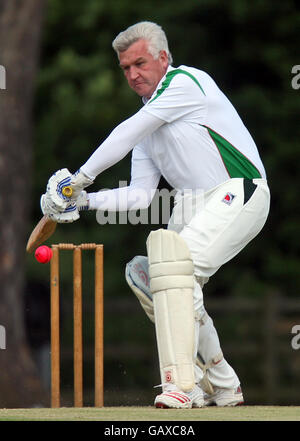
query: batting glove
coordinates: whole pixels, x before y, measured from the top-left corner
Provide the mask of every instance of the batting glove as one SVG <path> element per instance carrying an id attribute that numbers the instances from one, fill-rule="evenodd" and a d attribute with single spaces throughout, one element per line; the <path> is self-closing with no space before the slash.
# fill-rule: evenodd
<path id="1" fill-rule="evenodd" d="M 83 189 L 87 187 L 93 183 L 93 180 L 91 179 L 86 175 L 79 169 L 78 171 L 74 173 L 71 177 L 71 183 L 70 183 L 72 190 L 72 194 L 71 198 L 73 201 L 73 199 L 77 200 Z"/>
<path id="2" fill-rule="evenodd" d="M 72 175 L 67 168 L 59 170 L 51 176 L 48 182 L 47 186 L 46 193 L 48 197 L 52 202 L 51 206 L 56 208 L 60 213 L 68 208 L 71 202 L 75 202 L 84 188 L 93 183 L 93 181 L 89 178 L 82 172 L 79 170 L 74 174 Z M 70 190 L 70 194 L 65 193 L 66 188 Z"/>
<path id="3" fill-rule="evenodd" d="M 75 221 L 79 219 L 79 211 L 88 210 L 89 208 L 89 201 L 87 193 L 84 191 L 82 191 L 76 201 L 69 203 L 65 210 L 59 210 L 53 203 L 51 199 L 47 193 L 42 195 L 40 201 L 41 209 L 44 215 L 46 215 L 55 221 L 59 223 L 70 223 Z"/>

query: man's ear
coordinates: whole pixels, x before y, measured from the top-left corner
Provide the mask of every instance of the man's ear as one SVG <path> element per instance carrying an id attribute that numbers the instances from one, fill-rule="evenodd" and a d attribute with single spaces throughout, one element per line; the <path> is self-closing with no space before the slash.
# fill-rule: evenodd
<path id="1" fill-rule="evenodd" d="M 165 68 L 167 68 L 169 63 L 168 60 L 168 56 L 165 50 L 161 50 L 159 54 L 159 58 Z"/>

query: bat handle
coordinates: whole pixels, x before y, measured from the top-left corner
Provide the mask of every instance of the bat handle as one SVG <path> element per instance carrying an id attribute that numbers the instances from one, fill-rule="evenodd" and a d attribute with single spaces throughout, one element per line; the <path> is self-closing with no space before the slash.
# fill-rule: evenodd
<path id="1" fill-rule="evenodd" d="M 69 198 L 72 196 L 73 190 L 71 187 L 72 186 L 65 186 L 64 188 L 63 186 L 62 193 L 63 195 Z"/>

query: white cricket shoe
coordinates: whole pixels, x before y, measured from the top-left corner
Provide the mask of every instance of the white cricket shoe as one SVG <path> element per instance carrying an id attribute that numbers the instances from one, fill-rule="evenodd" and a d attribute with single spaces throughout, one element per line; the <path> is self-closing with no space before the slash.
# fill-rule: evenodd
<path id="1" fill-rule="evenodd" d="M 204 405 L 207 406 L 215 405 L 221 407 L 242 405 L 244 402 L 242 391 L 240 386 L 235 389 L 231 389 L 219 388 L 215 387 L 215 390 L 213 394 L 209 395 L 205 393 L 204 396 Z"/>
<path id="2" fill-rule="evenodd" d="M 204 406 L 204 398 L 203 391 L 196 385 L 192 391 L 188 392 L 183 392 L 178 389 L 175 385 L 168 385 L 161 394 L 156 397 L 154 402 L 155 408 L 168 408 L 189 409 L 194 407 L 199 408 Z"/>

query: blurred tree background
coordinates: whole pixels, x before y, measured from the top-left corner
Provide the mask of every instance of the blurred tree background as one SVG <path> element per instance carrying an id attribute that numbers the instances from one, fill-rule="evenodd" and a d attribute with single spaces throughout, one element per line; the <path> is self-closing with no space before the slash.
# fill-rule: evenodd
<path id="1" fill-rule="evenodd" d="M 51 174 L 64 166 L 75 172 L 117 124 L 137 111 L 141 105 L 140 99 L 129 89 L 110 43 L 119 32 L 138 21 L 147 20 L 158 22 L 166 31 L 175 66 L 186 64 L 205 70 L 210 74 L 236 107 L 258 146 L 267 171 L 272 197 L 271 213 L 263 232 L 236 258 L 221 269 L 205 287 L 205 299 L 208 311 L 214 319 L 226 357 L 238 371 L 248 404 L 300 404 L 296 391 L 300 384 L 300 353 L 291 346 L 293 324 L 300 324 L 299 279 L 299 253 L 298 170 L 300 129 L 299 120 L 299 90 L 292 87 L 292 67 L 300 63 L 298 46 L 300 22 L 300 12 L 295 1 L 189 0 L 182 2 L 150 0 L 138 1 L 72 0 L 48 0 L 40 48 L 39 68 L 36 77 L 33 114 L 34 119 L 31 192 L 25 196 L 30 212 L 26 219 L 27 236 L 40 218 L 39 199 Z M 59 226 L 50 243 L 65 242 L 77 243 L 88 242 L 104 243 L 105 253 L 105 404 L 150 404 L 155 394 L 154 384 L 160 384 L 154 329 L 128 287 L 124 278 L 125 264 L 136 255 L 146 253 L 145 241 L 149 231 L 162 225 L 98 225 L 95 212 L 87 212 L 77 223 Z M 46 389 L 49 388 L 49 286 L 49 265 L 40 265 L 24 252 L 26 284 L 23 289 L 28 339 Z M 63 399 L 68 406 L 72 404 L 72 266 L 68 256 L 63 254 L 61 276 L 63 337 L 62 344 L 62 367 Z M 84 318 L 87 323 L 84 327 L 86 404 L 92 404 L 92 342 L 93 256 L 86 255 L 84 268 L 85 300 Z M 130 154 L 125 159 L 99 176 L 89 191 L 115 187 L 130 178 Z"/>

